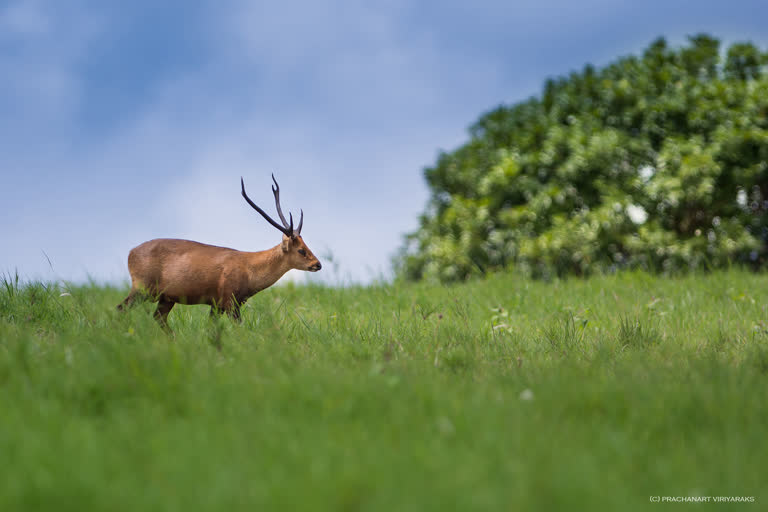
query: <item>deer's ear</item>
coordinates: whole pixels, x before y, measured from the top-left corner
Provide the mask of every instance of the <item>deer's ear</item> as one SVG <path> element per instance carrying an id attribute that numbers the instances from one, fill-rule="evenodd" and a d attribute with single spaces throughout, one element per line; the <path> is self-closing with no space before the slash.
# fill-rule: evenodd
<path id="1" fill-rule="evenodd" d="M 281 244 L 281 248 L 283 252 L 289 252 L 291 244 L 291 239 L 284 235 Z"/>

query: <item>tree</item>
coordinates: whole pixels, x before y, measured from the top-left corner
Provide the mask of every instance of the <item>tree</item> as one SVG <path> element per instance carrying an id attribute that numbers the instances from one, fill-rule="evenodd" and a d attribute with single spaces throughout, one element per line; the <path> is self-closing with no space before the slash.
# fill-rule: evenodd
<path id="1" fill-rule="evenodd" d="M 511 106 L 502 105 L 481 116 L 469 131 L 469 141 L 454 151 L 440 154 L 435 165 L 424 171 L 432 195 L 418 231 L 408 236 L 396 263 L 399 274 L 411 279 L 455 280 L 510 267 L 537 276 L 576 274 L 631 268 L 665 271 L 720 267 L 737 261 L 760 267 L 768 258 L 768 57 L 751 43 L 733 44 L 722 59 L 718 40 L 703 34 L 690 37 L 686 47 L 671 49 L 663 39 L 655 40 L 640 57 L 624 57 L 600 70 L 588 65 L 580 72 L 547 81 L 540 96 Z"/>

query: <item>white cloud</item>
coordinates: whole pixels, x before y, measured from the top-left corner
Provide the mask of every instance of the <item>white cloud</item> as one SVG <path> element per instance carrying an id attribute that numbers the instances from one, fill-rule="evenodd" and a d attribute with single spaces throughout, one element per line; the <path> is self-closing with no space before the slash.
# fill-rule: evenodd
<path id="1" fill-rule="evenodd" d="M 25 37 L 42 35 L 48 33 L 50 26 L 50 22 L 49 18 L 40 2 L 32 1 L 29 0 L 12 2 L 0 8 L 0 30 L 5 33 L 5 37 L 11 36 L 21 36 Z"/>
<path id="2" fill-rule="evenodd" d="M 60 137 L 76 112 L 81 100 L 82 80 L 77 68 L 80 59 L 91 49 L 90 45 L 103 28 L 103 20 L 92 11 L 81 10 L 75 4 L 45 0 L 16 0 L 0 8 L 0 45 L 5 44 L 11 50 L 5 52 L 0 60 L 0 96 L 5 113 L 0 119 L 0 135 L 9 145 L 1 159 L 11 150 L 22 151 L 13 142 L 27 144 L 35 137 L 46 139 Z"/>

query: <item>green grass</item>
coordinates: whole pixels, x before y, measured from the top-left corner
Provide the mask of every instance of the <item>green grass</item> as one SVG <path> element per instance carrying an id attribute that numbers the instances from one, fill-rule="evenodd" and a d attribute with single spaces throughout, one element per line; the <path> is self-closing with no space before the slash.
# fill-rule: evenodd
<path id="1" fill-rule="evenodd" d="M 764 508 L 768 502 L 768 276 L 732 271 L 684 278 L 658 278 L 639 273 L 546 283 L 503 275 L 459 286 L 393 285 L 339 289 L 288 285 L 267 290 L 248 301 L 240 326 L 224 318 L 210 321 L 206 306 L 176 306 L 169 319 L 175 335 L 169 339 L 152 320 L 149 303 L 120 316 L 114 309 L 127 290 L 92 286 L 65 288 L 3 280 L 0 296 L 0 510 L 385 510 L 639 510 L 665 506 L 649 503 L 649 496 L 755 496 L 756 504 L 731 504 L 733 510 Z M 730 509 L 727 505 L 710 503 L 706 509 Z"/>

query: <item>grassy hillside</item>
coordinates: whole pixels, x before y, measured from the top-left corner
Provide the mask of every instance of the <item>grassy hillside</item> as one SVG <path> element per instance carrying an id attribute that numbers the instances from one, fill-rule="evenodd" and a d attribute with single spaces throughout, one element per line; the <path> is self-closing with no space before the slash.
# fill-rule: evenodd
<path id="1" fill-rule="evenodd" d="M 650 496 L 755 496 L 757 509 L 768 501 L 768 461 L 765 445 L 768 416 L 768 276 L 732 271 L 674 279 L 637 274 L 543 283 L 503 275 L 468 284 L 451 286 L 401 285 L 343 289 L 292 285 L 267 290 L 248 301 L 242 325 L 208 318 L 205 306 L 176 306 L 169 319 L 176 336 L 169 338 L 153 323 L 149 304 L 121 316 L 113 309 L 127 291 L 111 288 L 20 285 L 6 279 L 0 294 L 0 510 L 385 510 L 640 510 L 652 507 Z"/>

